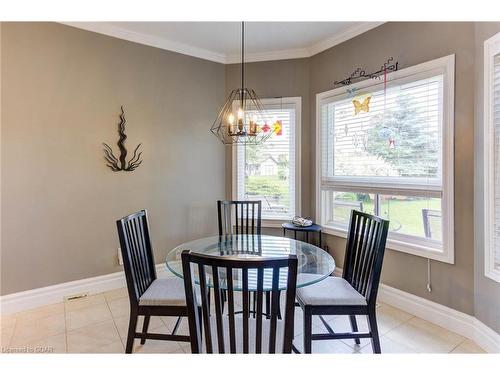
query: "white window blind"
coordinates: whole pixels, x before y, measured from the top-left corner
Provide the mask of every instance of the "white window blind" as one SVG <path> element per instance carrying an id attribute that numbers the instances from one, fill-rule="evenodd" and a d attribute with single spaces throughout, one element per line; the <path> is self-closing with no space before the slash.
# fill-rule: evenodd
<path id="1" fill-rule="evenodd" d="M 492 106 L 492 118 L 494 130 L 494 210 L 494 255 L 493 253 L 494 262 L 493 266 L 495 270 L 500 271 L 500 54 L 494 57 L 492 84 Z"/>
<path id="2" fill-rule="evenodd" d="M 452 223 L 452 189 L 453 149 L 445 135 L 453 137 L 453 120 L 448 114 L 453 111 L 453 56 L 389 74 L 385 83 L 371 80 L 347 88 L 340 88 L 318 95 L 318 142 L 320 146 L 318 158 L 317 220 L 325 227 L 333 230 L 333 234 L 345 233 L 352 208 L 390 219 L 389 243 L 392 248 L 451 262 L 453 248 L 445 249 L 445 241 L 450 248 L 453 240 Z"/>
<path id="3" fill-rule="evenodd" d="M 281 127 L 270 138 L 260 145 L 249 145 L 236 147 L 236 155 L 235 186 L 237 199 L 244 200 L 262 200 L 262 218 L 285 220 L 292 218 L 296 214 L 298 197 L 297 183 L 299 183 L 297 173 L 298 168 L 297 155 L 297 134 L 300 122 L 300 102 L 300 98 L 285 98 L 281 99 L 263 99 L 262 102 L 268 126 L 273 130 L 276 123 Z M 252 117 L 252 111 L 248 110 L 245 115 Z"/>

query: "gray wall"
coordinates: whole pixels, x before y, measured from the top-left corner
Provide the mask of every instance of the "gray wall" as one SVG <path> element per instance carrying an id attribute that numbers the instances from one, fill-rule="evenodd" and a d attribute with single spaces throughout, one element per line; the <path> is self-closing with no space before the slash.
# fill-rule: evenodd
<path id="1" fill-rule="evenodd" d="M 382 279 L 383 283 L 472 315 L 474 308 L 474 293 L 473 210 L 473 173 L 474 147 L 473 140 L 474 118 L 474 93 L 471 89 L 474 84 L 473 62 L 474 58 L 474 23 L 394 23 L 390 22 L 312 57 L 310 66 L 311 108 L 315 108 L 315 94 L 332 88 L 333 81 L 344 78 L 356 67 L 361 66 L 369 68 L 380 66 L 386 58 L 393 56 L 401 68 L 407 67 L 452 54 L 456 54 L 455 81 L 455 265 L 432 261 L 432 294 L 426 291 L 427 262 L 424 258 L 389 250 L 385 258 Z M 328 241 L 337 262 L 343 258 L 344 239 L 330 237 Z M 315 155 L 315 130 L 312 126 L 311 143 L 311 154 Z M 315 113 L 311 110 L 311 123 L 315 124 Z M 313 172 L 314 160 L 310 166 Z M 313 193 L 310 200 L 316 200 Z M 314 186 L 314 178 L 310 184 Z"/>
<path id="2" fill-rule="evenodd" d="M 484 41 L 500 31 L 500 22 L 493 23 L 475 23 L 475 61 L 476 69 L 475 104 L 476 114 L 475 119 L 476 123 L 475 130 L 475 148 L 477 151 L 475 154 L 475 199 L 474 203 L 475 243 L 475 314 L 477 318 L 493 329 L 500 333 L 500 284 L 485 276 L 484 259 L 484 185 L 483 181 L 484 175 L 483 153 L 484 119 L 483 114 L 484 80 L 483 76 L 484 70 Z"/>
<path id="3" fill-rule="evenodd" d="M 310 114 L 309 109 L 309 59 L 295 59 L 289 60 L 270 61 L 246 64 L 245 71 L 245 77 L 246 85 L 254 89 L 261 98 L 286 97 L 302 97 L 301 120 L 301 207 L 298 211 L 308 216 L 311 210 L 310 203 L 310 187 L 309 182 L 311 178 L 310 172 L 311 156 L 310 152 L 311 130 L 309 119 Z M 227 95 L 236 87 L 240 87 L 240 65 L 236 64 L 226 65 L 226 91 Z M 231 148 L 228 147 L 226 153 L 226 188 L 227 198 L 231 198 L 232 187 L 231 172 L 232 165 Z"/>
<path id="4" fill-rule="evenodd" d="M 474 117 L 473 94 L 474 74 L 473 68 L 474 50 L 474 23 L 388 23 L 307 59 L 262 62 L 247 64 L 248 83 L 261 97 L 276 96 L 302 96 L 303 113 L 302 129 L 302 215 L 315 216 L 315 94 L 332 89 L 333 81 L 349 75 L 355 67 L 362 66 L 367 68 L 380 66 L 386 58 L 393 56 L 403 68 L 451 54 L 456 54 L 455 146 L 458 151 L 455 155 L 455 238 L 456 244 L 454 265 L 433 261 L 431 266 L 433 291 L 429 294 L 426 289 L 427 277 L 427 260 L 421 257 L 389 250 L 384 261 L 382 282 L 391 286 L 470 314 L 474 312 L 474 275 L 473 226 L 473 139 Z M 345 239 L 327 235 L 327 244 L 338 265 L 342 265 L 345 246 Z M 239 84 L 237 66 L 229 66 L 226 71 L 226 92 Z M 230 154 L 228 155 L 227 183 L 226 187 L 229 195 L 231 190 Z M 267 229 L 266 233 L 281 234 L 273 229 Z"/>
<path id="5" fill-rule="evenodd" d="M 224 147 L 209 132 L 211 121 L 224 99 L 224 65 L 214 63 L 57 24 L 43 23 L 3 23 L 1 37 L 2 110 L 1 159 L 2 196 L 1 295 L 119 271 L 116 258 L 118 244 L 115 220 L 129 213 L 144 208 L 149 209 L 157 264 L 162 262 L 168 249 L 184 241 L 212 233 L 216 230 L 215 201 L 225 195 Z M 107 142 L 116 148 L 118 116 L 122 103 L 125 109 L 128 149 L 143 142 L 143 164 L 135 171 L 114 173 L 105 166 L 101 142 Z"/>

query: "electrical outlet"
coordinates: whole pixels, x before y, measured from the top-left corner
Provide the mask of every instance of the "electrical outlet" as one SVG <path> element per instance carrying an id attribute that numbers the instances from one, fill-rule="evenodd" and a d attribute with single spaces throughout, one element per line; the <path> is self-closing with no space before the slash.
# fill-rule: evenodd
<path id="1" fill-rule="evenodd" d="M 118 247 L 117 255 L 118 263 L 119 265 L 123 265 L 123 260 L 122 256 L 121 249 L 122 248 Z"/>

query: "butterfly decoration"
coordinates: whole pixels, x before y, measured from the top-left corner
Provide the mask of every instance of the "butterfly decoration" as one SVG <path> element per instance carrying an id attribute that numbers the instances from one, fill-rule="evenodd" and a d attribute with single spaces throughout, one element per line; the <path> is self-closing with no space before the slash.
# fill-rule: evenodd
<path id="1" fill-rule="evenodd" d="M 267 122 L 261 127 L 263 128 L 261 128 L 264 133 L 268 133 L 269 132 L 271 128 L 270 127 L 267 123 Z"/>
<path id="2" fill-rule="evenodd" d="M 368 112 L 369 112 L 369 105 L 371 98 L 371 96 L 369 96 L 365 98 L 363 102 L 361 102 L 358 100 L 354 99 L 352 102 L 354 105 L 355 112 L 354 115 L 358 115 L 361 111 Z"/>
<path id="3" fill-rule="evenodd" d="M 274 131 L 277 136 L 281 136 L 282 134 L 282 121 L 280 120 L 276 120 L 274 124 Z"/>

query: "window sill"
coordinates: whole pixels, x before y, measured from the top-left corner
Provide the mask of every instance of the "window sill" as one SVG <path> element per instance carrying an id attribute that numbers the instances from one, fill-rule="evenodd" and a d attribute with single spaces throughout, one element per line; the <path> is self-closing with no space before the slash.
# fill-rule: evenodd
<path id="1" fill-rule="evenodd" d="M 499 283 L 500 283 L 500 270 L 492 269 L 490 269 L 485 272 L 485 276 Z"/>
<path id="2" fill-rule="evenodd" d="M 442 252 L 434 248 L 421 245 L 413 244 L 389 238 L 387 240 L 386 248 L 391 250 L 398 251 L 422 257 L 450 264 L 454 264 L 454 259 L 453 254 Z M 323 233 L 340 237 L 347 238 L 347 229 L 343 229 L 330 227 L 322 225 Z"/>

